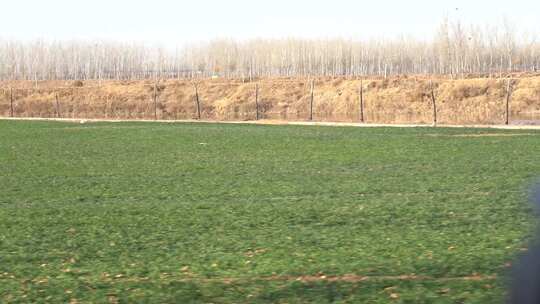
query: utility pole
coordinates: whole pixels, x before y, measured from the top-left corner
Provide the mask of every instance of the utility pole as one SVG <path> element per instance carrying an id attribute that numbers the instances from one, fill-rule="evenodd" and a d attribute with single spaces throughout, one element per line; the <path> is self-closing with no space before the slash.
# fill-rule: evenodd
<path id="1" fill-rule="evenodd" d="M 313 114 L 314 96 L 314 81 L 312 78 L 311 82 L 311 86 L 310 103 L 310 121 L 313 121 Z"/>
<path id="2" fill-rule="evenodd" d="M 256 112 L 256 120 L 258 120 L 260 119 L 259 110 L 259 88 L 258 84 L 256 84 L 255 91 L 255 96 Z"/>
<path id="3" fill-rule="evenodd" d="M 13 90 L 10 86 L 10 117 L 14 117 L 14 104 L 13 106 L 14 101 L 13 92 Z"/>
<path id="4" fill-rule="evenodd" d="M 158 119 L 157 114 L 157 82 L 155 82 L 154 85 L 153 95 L 154 109 L 154 120 L 156 120 Z"/>
<path id="5" fill-rule="evenodd" d="M 363 81 L 361 78 L 360 91 L 359 89 L 360 101 L 360 119 L 361 123 L 363 123 L 365 122 L 364 113 L 364 106 L 363 85 Z"/>
<path id="6" fill-rule="evenodd" d="M 194 84 L 195 91 L 195 95 L 197 111 L 197 119 L 200 120 L 201 120 L 201 115 L 200 102 L 198 90 L 198 85 L 196 84 Z"/>
<path id="7" fill-rule="evenodd" d="M 436 127 L 437 125 L 437 109 L 436 100 L 435 96 L 433 83 L 431 79 L 430 82 L 431 96 L 433 108 L 433 126 Z"/>
<path id="8" fill-rule="evenodd" d="M 509 125 L 510 121 L 510 105 L 512 90 L 512 82 L 511 82 L 510 78 L 507 79 L 506 96 L 506 101 L 505 120 L 505 124 L 508 125 Z"/>
<path id="9" fill-rule="evenodd" d="M 56 110 L 57 118 L 61 118 L 60 110 L 59 101 L 58 93 L 55 93 L 55 98 Z"/>

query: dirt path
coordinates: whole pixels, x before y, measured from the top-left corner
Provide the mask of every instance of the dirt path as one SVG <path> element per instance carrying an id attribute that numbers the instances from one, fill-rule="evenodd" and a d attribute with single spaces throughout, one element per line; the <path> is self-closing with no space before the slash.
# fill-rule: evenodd
<path id="1" fill-rule="evenodd" d="M 493 281 L 498 279 L 498 277 L 494 275 L 489 276 L 477 275 L 462 277 L 436 277 L 412 275 L 392 276 L 362 276 L 351 274 L 350 275 L 338 276 L 327 276 L 323 275 L 317 276 L 279 276 L 263 277 L 241 278 L 227 278 L 205 279 L 194 279 L 195 281 L 212 282 L 222 282 L 229 283 L 249 281 L 281 281 L 285 282 L 296 281 L 307 283 L 312 282 L 341 282 L 356 283 L 368 281 L 425 281 L 442 282 L 465 281 L 475 281 L 479 282 L 486 281 Z M 188 278 L 187 281 L 191 281 Z"/>
<path id="2" fill-rule="evenodd" d="M 484 282 L 495 281 L 500 278 L 496 275 L 486 275 L 474 274 L 470 276 L 454 277 L 437 277 L 417 275 L 383 276 L 363 276 L 354 274 L 350 274 L 339 276 L 313 275 L 289 276 L 276 276 L 228 277 L 205 278 L 196 276 L 190 277 L 177 277 L 171 274 L 161 274 L 161 281 L 171 281 L 193 282 L 206 283 L 224 283 L 228 284 L 237 283 L 262 282 L 301 282 L 305 283 L 318 282 L 338 282 L 357 283 L 370 281 L 373 282 L 398 281 L 427 281 L 443 283 L 450 282 Z M 131 282 L 150 281 L 149 277 L 134 277 L 122 275 L 117 275 L 105 274 L 103 277 L 105 281 L 125 281 Z"/>
<path id="3" fill-rule="evenodd" d="M 236 121 L 186 120 L 155 120 L 135 119 L 131 120 L 121 119 L 81 119 L 59 118 L 20 118 L 0 117 L 0 120 L 29 121 L 53 121 L 79 123 L 83 124 L 87 123 L 104 122 L 109 122 L 113 123 L 120 122 L 149 122 L 172 123 L 201 123 L 224 124 L 281 125 L 314 126 L 339 127 L 362 127 L 366 128 L 373 127 L 388 127 L 405 128 L 428 127 L 434 127 L 430 124 L 372 124 L 333 122 L 309 122 L 293 121 L 271 120 L 247 121 Z M 436 127 L 449 128 L 468 128 L 489 129 L 512 130 L 540 130 L 540 125 L 456 125 L 439 125 Z"/>

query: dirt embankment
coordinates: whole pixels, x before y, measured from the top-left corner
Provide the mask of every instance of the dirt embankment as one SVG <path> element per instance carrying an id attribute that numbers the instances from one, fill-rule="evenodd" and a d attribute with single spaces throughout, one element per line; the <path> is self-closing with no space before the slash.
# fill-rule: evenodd
<path id="1" fill-rule="evenodd" d="M 11 116 L 11 99 L 13 95 L 13 116 L 18 117 L 41 117 L 135 119 L 186 119 L 198 118 L 195 87 L 191 80 L 162 80 L 156 84 L 152 81 L 107 81 L 67 82 L 63 81 L 31 82 L 0 82 L 0 116 Z M 315 121 L 360 122 L 360 87 L 363 88 L 365 122 L 375 123 L 431 123 L 433 119 L 433 107 L 429 80 L 424 77 L 401 77 L 389 79 L 343 79 L 317 78 L 314 82 L 313 116 Z M 262 79 L 255 82 L 242 82 L 235 80 L 213 79 L 201 80 L 197 83 L 202 120 L 251 120 L 256 118 L 255 92 L 258 85 L 259 117 L 265 119 L 296 120 L 308 120 L 310 116 L 311 100 L 311 80 L 298 78 L 292 79 Z M 438 122 L 442 124 L 499 124 L 505 122 L 507 84 L 505 79 L 478 78 L 457 80 L 443 79 L 433 80 L 434 94 L 436 98 Z M 540 76 L 513 78 L 510 108 L 510 119 L 517 124 L 540 120 Z M 154 104 L 154 93 L 157 97 Z"/>

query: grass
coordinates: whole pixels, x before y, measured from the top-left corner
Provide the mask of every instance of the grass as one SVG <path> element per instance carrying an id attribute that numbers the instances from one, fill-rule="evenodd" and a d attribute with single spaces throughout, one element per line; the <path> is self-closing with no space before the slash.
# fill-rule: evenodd
<path id="1" fill-rule="evenodd" d="M 0 122 L 0 302 L 57 303 L 61 302 L 242 303 L 502 303 L 505 295 L 505 276 L 509 263 L 524 246 L 535 224 L 528 205 L 526 189 L 540 172 L 540 132 L 467 129 L 400 128 L 346 128 L 199 124 L 119 123 L 74 124 L 51 122 Z M 489 133 L 493 136 L 468 136 Z"/>
<path id="2" fill-rule="evenodd" d="M 151 81 L 86 81 L 82 87 L 76 83 L 63 80 L 41 82 L 27 81 L 0 82 L 0 115 L 9 116 L 11 108 L 9 87 L 13 87 L 13 109 L 15 117 L 57 117 L 87 119 L 95 118 L 124 119 L 154 119 L 155 115 L 160 119 L 192 119 L 198 117 L 192 80 L 171 80 L 162 80 L 158 86 L 156 104 L 153 102 L 155 82 Z M 313 116 L 315 120 L 333 122 L 360 122 L 359 88 L 363 84 L 364 110 L 364 120 L 370 123 L 417 124 L 429 124 L 433 122 L 433 112 L 429 74 L 424 76 L 359 79 L 316 77 L 314 84 Z M 440 124 L 460 125 L 481 124 L 501 124 L 505 122 L 507 86 L 504 79 L 475 78 L 469 79 L 450 79 L 442 77 L 434 81 L 434 94 L 437 102 L 438 120 Z M 255 83 L 229 79 L 198 79 L 198 89 L 202 119 L 221 121 L 225 120 L 240 121 L 256 118 Z M 310 116 L 310 81 L 302 77 L 282 78 L 266 78 L 257 79 L 260 117 L 267 119 L 295 121 L 307 121 Z M 513 80 L 509 120 L 513 125 L 540 123 L 540 76 L 523 75 Z"/>

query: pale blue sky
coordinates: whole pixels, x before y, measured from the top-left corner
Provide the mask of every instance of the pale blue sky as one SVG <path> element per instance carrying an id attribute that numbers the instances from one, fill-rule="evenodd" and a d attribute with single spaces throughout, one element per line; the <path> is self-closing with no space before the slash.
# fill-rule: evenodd
<path id="1" fill-rule="evenodd" d="M 380 0 L 358 1 L 334 0 L 274 0 L 270 1 L 228 0 L 192 0 L 186 1 L 154 0 L 4 0 L 1 6 L 2 12 L 0 19 L 0 38 L 32 39 L 36 38 L 55 39 L 104 39 L 128 41 L 143 41 L 173 45 L 189 41 L 202 41 L 217 38 L 231 38 L 242 39 L 258 37 L 337 37 L 354 38 L 389 37 L 405 34 L 429 38 L 446 14 L 453 20 L 459 19 L 465 24 L 473 23 L 482 26 L 498 23 L 505 17 L 512 21 L 520 30 L 540 33 L 540 0 L 503 0 L 477 1 L 469 0 L 440 1 L 434 0 L 400 0 L 388 1 Z"/>

